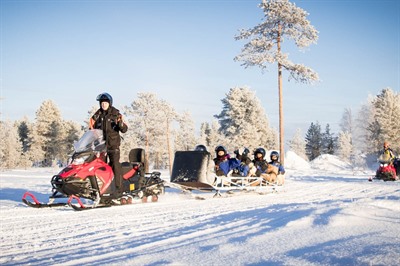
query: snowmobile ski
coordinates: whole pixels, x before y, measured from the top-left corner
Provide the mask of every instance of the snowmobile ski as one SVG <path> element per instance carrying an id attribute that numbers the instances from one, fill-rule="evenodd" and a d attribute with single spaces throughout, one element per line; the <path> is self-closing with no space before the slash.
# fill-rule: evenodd
<path id="1" fill-rule="evenodd" d="M 35 208 L 43 208 L 60 207 L 65 206 L 68 204 L 66 203 L 45 203 L 39 202 L 35 196 L 31 193 L 26 191 L 22 198 L 22 202 L 26 204 L 27 206 Z M 33 202 L 28 200 L 27 197 L 30 197 L 33 201 Z"/>

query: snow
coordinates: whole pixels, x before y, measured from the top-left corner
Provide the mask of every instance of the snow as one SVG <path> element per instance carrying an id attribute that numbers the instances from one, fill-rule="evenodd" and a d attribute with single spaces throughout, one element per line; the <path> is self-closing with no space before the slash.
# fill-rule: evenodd
<path id="1" fill-rule="evenodd" d="M 48 168 L 4 171 L 0 173 L 0 216 L 1 246 L 0 265 L 300 265 L 400 265 L 400 182 L 368 182 L 368 177 L 374 175 L 374 170 L 353 171 L 351 167 L 334 156 L 324 155 L 309 163 L 290 152 L 286 156 L 287 167 L 286 184 L 276 192 L 262 195 L 242 192 L 226 194 L 219 198 L 213 198 L 214 193 L 194 192 L 201 195 L 206 200 L 197 200 L 189 194 L 168 187 L 157 203 L 136 204 L 78 212 L 67 207 L 43 209 L 29 208 L 20 201 L 24 191 L 32 191 L 42 202 L 46 200 L 51 191 L 50 178 L 60 169 Z M 163 178 L 168 179 L 168 174 L 163 171 Z"/>

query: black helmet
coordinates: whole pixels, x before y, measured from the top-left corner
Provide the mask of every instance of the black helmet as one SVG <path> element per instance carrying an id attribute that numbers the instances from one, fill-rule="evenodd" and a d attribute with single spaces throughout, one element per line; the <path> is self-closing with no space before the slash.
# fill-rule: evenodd
<path id="1" fill-rule="evenodd" d="M 100 103 L 104 101 L 105 101 L 109 102 L 112 107 L 113 101 L 113 99 L 111 95 L 105 92 L 103 93 L 99 94 L 96 99 Z"/>
<path id="2" fill-rule="evenodd" d="M 279 153 L 276 151 L 272 151 L 270 155 L 270 157 L 271 161 L 275 161 L 271 158 L 274 156 L 276 156 L 276 161 L 279 160 Z"/>
<path id="3" fill-rule="evenodd" d="M 215 152 L 218 154 L 219 151 L 224 151 L 225 155 L 227 153 L 225 147 L 221 145 L 220 145 L 215 148 Z"/>
<path id="4" fill-rule="evenodd" d="M 256 156 L 257 152 L 258 153 L 262 154 L 262 158 L 264 158 L 266 153 L 265 149 L 260 147 L 261 148 L 257 148 L 254 152 L 254 156 Z"/>
<path id="5" fill-rule="evenodd" d="M 248 148 L 244 147 L 245 148 L 238 149 L 233 152 L 237 155 L 245 156 L 247 157 L 247 156 L 250 152 Z"/>
<path id="6" fill-rule="evenodd" d="M 195 147 L 195 151 L 207 152 L 207 148 L 203 145 L 198 145 Z"/>

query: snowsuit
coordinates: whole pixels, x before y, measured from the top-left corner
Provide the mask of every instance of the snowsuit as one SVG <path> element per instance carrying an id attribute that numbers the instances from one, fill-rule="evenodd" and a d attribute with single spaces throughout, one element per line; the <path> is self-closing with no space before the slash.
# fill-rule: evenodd
<path id="1" fill-rule="evenodd" d="M 213 159 L 215 164 L 215 169 L 217 177 L 218 176 L 227 176 L 230 171 L 236 168 L 240 165 L 240 161 L 234 158 L 230 158 L 230 154 L 226 154 L 222 156 L 217 156 L 217 157 Z"/>
<path id="2" fill-rule="evenodd" d="M 126 124 L 122 121 L 122 116 L 117 108 L 111 106 L 106 110 L 100 109 L 96 111 L 94 115 L 90 119 L 89 125 L 91 129 L 102 129 L 103 133 L 104 140 L 106 141 L 107 153 L 109 160 L 109 164 L 112 168 L 114 173 L 116 189 L 118 194 L 122 194 L 123 190 L 122 183 L 122 171 L 120 161 L 120 152 L 119 148 L 121 139 L 119 132 L 125 133 L 128 128 Z"/>
<path id="3" fill-rule="evenodd" d="M 237 155 L 237 156 L 236 160 L 238 161 L 237 164 L 238 164 L 233 170 L 233 176 L 240 176 L 245 177 L 249 175 L 250 166 L 249 166 L 252 162 L 249 157 L 241 155 Z"/>

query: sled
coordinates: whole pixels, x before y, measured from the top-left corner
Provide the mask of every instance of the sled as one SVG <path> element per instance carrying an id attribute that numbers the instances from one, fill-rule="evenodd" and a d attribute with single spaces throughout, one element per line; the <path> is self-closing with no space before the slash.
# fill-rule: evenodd
<path id="1" fill-rule="evenodd" d="M 242 191 L 253 191 L 258 193 L 275 192 L 279 190 L 280 186 L 276 183 L 270 183 L 261 177 L 251 176 L 247 177 L 237 176 L 217 176 L 213 171 L 213 162 L 210 153 L 205 151 L 176 151 L 172 171 L 170 179 L 170 183 L 166 183 L 166 186 L 174 187 L 186 191 L 196 190 L 206 192 L 215 192 L 214 197 L 221 196 L 221 192 Z"/>
<path id="2" fill-rule="evenodd" d="M 32 192 L 27 192 L 23 195 L 22 200 L 27 206 L 35 208 L 49 208 L 54 207 L 69 206 L 76 210 L 91 209 L 102 207 L 109 207 L 119 205 L 131 204 L 135 202 L 147 202 L 150 197 L 152 202 L 158 201 L 158 196 L 164 192 L 164 183 L 159 172 L 145 173 L 145 150 L 138 148 L 132 149 L 129 154 L 129 161 L 121 163 L 122 175 L 122 192 L 116 192 L 114 175 L 111 167 L 105 162 L 106 154 L 106 149 L 101 130 L 88 130 L 79 141 L 74 144 L 74 153 L 69 164 L 51 179 L 52 193 L 47 203 L 39 202 Z M 83 203 L 83 199 L 92 203 Z M 61 199 L 65 200 L 62 202 L 57 202 Z"/>

